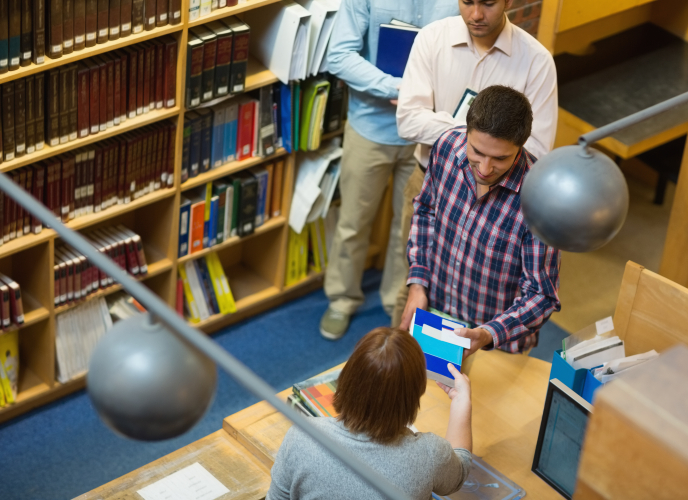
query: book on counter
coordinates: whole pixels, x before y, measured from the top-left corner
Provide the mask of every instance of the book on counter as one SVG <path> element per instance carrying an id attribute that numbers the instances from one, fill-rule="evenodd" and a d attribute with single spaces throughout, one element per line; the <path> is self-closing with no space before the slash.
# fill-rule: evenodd
<path id="1" fill-rule="evenodd" d="M 308 379 L 302 382 L 297 383 L 292 386 L 293 397 L 292 402 L 301 404 L 311 416 L 322 417 L 335 417 L 339 415 L 334 408 L 333 403 L 333 398 L 337 388 L 337 382 L 342 370 L 334 370 L 334 371 Z"/>

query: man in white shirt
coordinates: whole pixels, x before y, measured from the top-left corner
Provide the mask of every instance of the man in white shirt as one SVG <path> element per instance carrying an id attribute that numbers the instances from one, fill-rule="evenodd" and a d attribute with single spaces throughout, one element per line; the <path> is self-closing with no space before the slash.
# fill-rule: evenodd
<path id="1" fill-rule="evenodd" d="M 554 142 L 558 111 L 556 70 L 552 56 L 534 37 L 509 22 L 505 12 L 512 6 L 513 0 L 459 0 L 460 16 L 447 18 L 431 23 L 420 31 L 416 39 L 407 64 L 400 89 L 396 117 L 400 137 L 417 143 L 415 156 L 419 164 L 410 177 L 405 189 L 402 213 L 402 239 L 405 249 L 413 213 L 413 199 L 420 193 L 431 147 L 444 131 L 464 124 L 468 108 L 475 95 L 486 87 L 497 84 L 511 87 L 525 94 L 530 101 L 534 117 L 531 135 L 525 145 L 526 149 L 538 158 L 550 151 Z M 404 282 L 398 294 L 392 319 L 392 326 L 398 326 L 408 297 L 408 288 Z"/>

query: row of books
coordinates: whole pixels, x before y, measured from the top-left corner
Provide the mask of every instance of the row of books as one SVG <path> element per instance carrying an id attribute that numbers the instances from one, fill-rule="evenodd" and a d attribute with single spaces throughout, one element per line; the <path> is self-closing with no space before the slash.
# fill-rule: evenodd
<path id="1" fill-rule="evenodd" d="M 188 9 L 190 22 L 209 15 L 214 11 L 223 8 L 235 6 L 239 3 L 244 3 L 248 0 L 190 0 L 189 8 Z"/>
<path id="2" fill-rule="evenodd" d="M 250 234 L 272 217 L 281 215 L 282 192 L 284 169 L 284 160 L 279 160 L 274 163 L 255 167 L 227 178 L 214 181 L 196 189 L 184 193 L 180 205 L 180 217 L 178 257 L 182 257 L 219 244 L 234 236 L 244 236 Z"/>
<path id="3" fill-rule="evenodd" d="M 177 41 L 171 37 L 162 37 L 56 69 L 7 83 L 2 85 L 2 133 L 0 137 L 2 144 L 0 160 L 8 161 L 42 149 L 45 143 L 55 146 L 104 131 L 125 121 L 153 110 L 175 106 Z"/>
<path id="4" fill-rule="evenodd" d="M 12 180 L 52 211 L 64 223 L 76 218 L 99 212 L 117 204 L 126 204 L 150 192 L 173 185 L 174 151 L 176 127 L 173 122 L 162 122 L 104 142 L 49 159 L 8 173 Z M 0 191 L 0 245 L 29 233 L 39 234 L 43 228 L 41 221 L 26 211 L 9 197 Z"/>
<path id="5" fill-rule="evenodd" d="M 89 262 L 83 254 L 67 246 L 55 249 L 54 278 L 54 302 L 56 306 L 73 303 L 85 299 L 91 294 L 115 284 L 113 278 L 109 276 Z M 133 277 L 142 277 L 148 273 L 148 267 L 141 237 L 123 225 L 119 225 L 115 227 L 105 227 L 92 231 L 85 235 L 86 239 L 98 250 L 109 257 Z"/>
<path id="6" fill-rule="evenodd" d="M 57 380 L 62 384 L 87 372 L 91 355 L 98 342 L 106 332 L 112 328 L 113 324 L 105 298 L 99 297 L 75 308 L 57 315 L 56 320 L 56 370 Z"/>
<path id="7" fill-rule="evenodd" d="M 179 276 L 177 295 L 177 308 L 180 312 L 182 296 L 183 294 L 183 302 L 189 321 L 196 323 L 207 319 L 214 314 L 228 314 L 236 312 L 236 305 L 224 270 L 217 254 L 211 253 L 202 258 L 186 262 L 178 266 Z"/>
<path id="8" fill-rule="evenodd" d="M 235 16 L 189 29 L 187 50 L 186 93 L 185 101 L 187 108 L 193 108 L 204 102 L 231 94 L 239 93 L 244 91 L 249 52 L 250 27 Z"/>
<path id="9" fill-rule="evenodd" d="M 285 286 L 290 286 L 308 277 L 309 270 L 318 273 L 326 271 L 328 260 L 328 254 L 334 235 L 338 211 L 334 207 L 329 210 L 327 218 L 319 218 L 315 221 L 306 224 L 300 234 L 295 232 L 290 226 L 289 233 L 285 279 Z"/>
<path id="10" fill-rule="evenodd" d="M 103 43 L 170 24 L 181 23 L 181 0 L 11 0 L 0 6 L 0 73 L 16 70 L 23 66 L 44 64 L 46 56 L 53 59 Z"/>
<path id="11" fill-rule="evenodd" d="M 24 324 L 24 311 L 21 288 L 19 284 L 4 274 L 0 273 L 0 331 L 5 331 L 16 328 Z"/>
<path id="12" fill-rule="evenodd" d="M 15 403 L 17 399 L 19 375 L 19 344 L 18 331 L 14 330 L 0 335 L 0 408 Z"/>

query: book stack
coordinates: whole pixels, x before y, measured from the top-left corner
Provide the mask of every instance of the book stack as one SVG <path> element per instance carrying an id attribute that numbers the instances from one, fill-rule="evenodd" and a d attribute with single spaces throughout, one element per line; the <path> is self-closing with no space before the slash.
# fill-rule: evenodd
<path id="1" fill-rule="evenodd" d="M 185 103 L 187 108 L 193 108 L 205 102 L 232 94 L 244 92 L 249 52 L 250 27 L 235 16 L 227 18 L 189 29 L 187 52 L 186 89 Z"/>
<path id="2" fill-rule="evenodd" d="M 63 222 L 104 210 L 115 204 L 127 204 L 141 196 L 162 188 L 173 187 L 174 152 L 176 127 L 173 122 L 162 122 L 103 142 L 12 171 L 8 174 L 15 182 L 51 210 Z M 24 210 L 9 197 L 0 192 L 0 245 L 29 233 L 39 234 L 43 228 L 41 222 Z"/>
<path id="3" fill-rule="evenodd" d="M 15 403 L 17 399 L 19 375 L 19 345 L 18 330 L 14 330 L 0 335 L 0 408 Z"/>
<path id="4" fill-rule="evenodd" d="M 332 403 L 337 387 L 337 383 L 341 370 L 337 370 L 307 380 L 293 385 L 292 389 L 293 394 L 288 397 L 288 401 L 292 406 L 298 408 L 305 416 L 326 417 L 335 417 L 339 415 L 334 408 Z"/>
<path id="5" fill-rule="evenodd" d="M 219 244 L 235 236 L 244 236 L 252 233 L 272 217 L 281 215 L 284 160 L 279 160 L 270 164 L 258 166 L 230 177 L 210 182 L 197 189 L 185 192 L 181 199 L 178 256 L 182 257 Z"/>
<path id="6" fill-rule="evenodd" d="M 19 284 L 7 276 L 0 273 L 0 318 L 1 326 L 0 331 L 8 331 L 20 326 L 24 323 L 24 312 L 21 288 Z"/>
<path id="7" fill-rule="evenodd" d="M 22 1 L 12 0 L 0 5 L 0 73 L 16 70 L 23 66 L 44 64 L 46 56 L 53 59 L 100 44 L 167 25 L 181 23 L 181 0 L 28 0 Z"/>
<path id="8" fill-rule="evenodd" d="M 3 84 L 1 89 L 2 101 L 2 154 L 0 160 L 9 161 L 41 149 L 47 144 L 55 146 L 107 130 L 141 114 L 158 109 L 175 107 L 177 42 L 173 37 L 165 36 L 79 62 Z"/>
<path id="9" fill-rule="evenodd" d="M 210 253 L 203 258 L 185 262 L 178 265 L 181 286 L 178 285 L 177 310 L 181 308 L 182 301 L 188 314 L 187 319 L 194 324 L 206 320 L 213 314 L 228 314 L 236 312 L 236 305 L 228 281 L 217 253 Z"/>
<path id="10" fill-rule="evenodd" d="M 189 21 L 193 21 L 209 15 L 214 11 L 223 8 L 235 6 L 241 1 L 239 0 L 190 0 L 188 12 L 189 12 Z M 247 0 L 241 0 L 242 3 Z"/>
<path id="11" fill-rule="evenodd" d="M 86 373 L 91 355 L 98 341 L 113 325 L 106 300 L 101 296 L 66 312 L 56 315 L 56 371 L 57 379 L 61 384 Z"/>
<path id="12" fill-rule="evenodd" d="M 326 224 L 325 219 L 319 217 L 317 220 L 306 224 L 300 234 L 290 228 L 287 253 L 287 260 L 285 282 L 285 286 L 290 286 L 306 278 L 310 271 L 318 273 L 326 271 L 328 260 L 328 241 L 332 241 L 335 224 Z"/>
<path id="13" fill-rule="evenodd" d="M 106 289 L 114 284 L 113 278 L 109 276 L 89 262 L 84 255 L 68 246 L 62 246 L 55 249 L 54 278 L 54 299 L 55 307 L 75 303 L 85 299 L 90 295 L 102 289 Z M 140 236 L 121 224 L 115 227 L 105 227 L 90 232 L 84 236 L 95 248 L 109 257 L 132 276 L 137 278 L 145 276 L 148 271 L 147 261 Z"/>

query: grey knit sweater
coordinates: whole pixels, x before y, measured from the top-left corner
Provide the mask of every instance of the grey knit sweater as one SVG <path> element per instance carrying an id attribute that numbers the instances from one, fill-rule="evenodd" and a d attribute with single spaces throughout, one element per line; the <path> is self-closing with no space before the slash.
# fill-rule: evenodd
<path id="1" fill-rule="evenodd" d="M 333 418 L 311 418 L 312 423 L 415 499 L 429 500 L 432 492 L 442 495 L 448 495 L 458 490 L 468 476 L 471 464 L 471 453 L 464 449 L 453 449 L 446 440 L 431 433 L 414 433 L 409 429 L 395 444 L 385 445 L 371 442 L 366 436 L 349 432 L 342 423 Z M 301 500 L 322 499 L 334 500 L 367 499 L 382 499 L 383 497 L 347 468 L 332 457 L 315 442 L 296 427 L 292 427 L 286 434 L 271 472 L 272 481 L 266 500 L 297 499 Z"/>

